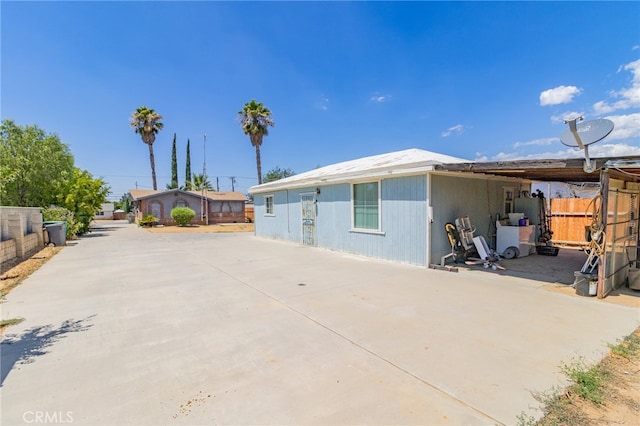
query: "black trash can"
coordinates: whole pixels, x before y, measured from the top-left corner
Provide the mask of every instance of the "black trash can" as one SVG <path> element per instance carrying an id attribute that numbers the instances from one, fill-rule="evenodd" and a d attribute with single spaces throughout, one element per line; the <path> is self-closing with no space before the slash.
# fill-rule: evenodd
<path id="1" fill-rule="evenodd" d="M 58 222 L 56 223 L 46 223 L 45 228 L 49 236 L 49 244 L 52 244 L 56 246 L 66 246 L 66 241 L 65 222 Z"/>

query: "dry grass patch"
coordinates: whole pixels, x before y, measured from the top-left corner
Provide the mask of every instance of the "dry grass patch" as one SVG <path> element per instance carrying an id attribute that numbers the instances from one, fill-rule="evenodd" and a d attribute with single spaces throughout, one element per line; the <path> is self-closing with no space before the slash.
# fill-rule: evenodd
<path id="1" fill-rule="evenodd" d="M 518 416 L 518 424 L 522 426 L 534 425 L 541 426 L 569 426 L 610 425 L 614 424 L 629 425 L 640 425 L 640 402 L 637 397 L 640 393 L 640 327 L 628 337 L 614 345 L 609 345 L 611 352 L 597 365 L 587 366 L 580 360 L 561 365 L 561 370 L 573 383 L 565 389 L 555 389 L 545 392 L 534 393 L 534 397 L 542 404 L 544 417 L 538 421 L 524 415 Z"/>
<path id="2" fill-rule="evenodd" d="M 231 224 L 199 225 L 183 226 L 185 227 L 177 226 L 157 226 L 144 229 L 152 233 L 222 233 L 245 232 L 255 232 L 255 225 L 252 223 L 233 223 Z"/>

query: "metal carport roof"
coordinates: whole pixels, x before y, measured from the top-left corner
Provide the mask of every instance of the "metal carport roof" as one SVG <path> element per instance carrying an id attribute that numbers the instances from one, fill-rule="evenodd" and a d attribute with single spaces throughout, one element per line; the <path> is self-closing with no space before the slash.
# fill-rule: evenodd
<path id="1" fill-rule="evenodd" d="M 607 170 L 611 177 L 623 180 L 636 182 L 640 181 L 640 156 L 631 156 L 627 157 L 613 157 L 590 159 L 596 165 L 596 172 L 590 173 L 585 172 L 583 168 L 585 160 L 581 158 L 563 159 L 524 160 L 489 162 L 479 162 L 447 163 L 434 165 L 434 171 L 441 171 L 483 174 L 525 179 L 532 181 L 579 182 L 600 182 L 600 174 L 597 170 Z"/>

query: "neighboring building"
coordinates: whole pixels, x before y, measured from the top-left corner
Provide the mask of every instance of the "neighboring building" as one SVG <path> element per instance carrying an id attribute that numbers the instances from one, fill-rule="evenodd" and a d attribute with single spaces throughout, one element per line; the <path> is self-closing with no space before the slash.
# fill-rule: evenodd
<path id="1" fill-rule="evenodd" d="M 97 212 L 94 216 L 95 221 L 96 220 L 113 220 L 114 207 L 114 203 L 103 203 L 101 207 L 101 210 Z"/>
<path id="2" fill-rule="evenodd" d="M 127 215 L 127 214 L 124 210 L 120 209 L 118 209 L 113 212 L 113 219 L 116 220 L 125 220 Z"/>
<path id="3" fill-rule="evenodd" d="M 520 179 L 485 177 L 434 171 L 434 165 L 446 163 L 463 163 L 462 159 L 418 149 L 411 149 L 344 162 L 324 167 L 273 182 L 252 187 L 249 191 L 254 195 L 256 235 L 285 240 L 404 263 L 424 266 L 440 262 L 440 257 L 452 251 L 443 226 L 459 217 L 468 215 L 478 230 L 478 235 L 484 235 L 490 241 L 489 233 L 498 213 L 502 215 L 512 211 L 510 200 L 523 191 L 530 190 L 530 185 Z"/>
<path id="4" fill-rule="evenodd" d="M 223 192 L 207 191 L 206 198 L 200 191 L 187 191 L 176 189 L 161 191 L 133 189 L 129 191 L 132 197 L 136 221 L 146 214 L 151 214 L 159 219 L 159 224 L 170 225 L 175 224 L 170 215 L 172 209 L 176 207 L 188 207 L 196 212 L 194 223 L 202 224 L 229 223 L 245 223 L 245 206 L 246 196 L 238 192 Z M 203 208 L 205 202 L 208 208 Z"/>

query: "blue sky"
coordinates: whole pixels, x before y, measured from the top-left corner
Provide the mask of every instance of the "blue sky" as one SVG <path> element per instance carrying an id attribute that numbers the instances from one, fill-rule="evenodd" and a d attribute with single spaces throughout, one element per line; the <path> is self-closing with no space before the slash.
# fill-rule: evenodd
<path id="1" fill-rule="evenodd" d="M 558 137 L 566 129 L 563 118 L 582 114 L 587 119 L 609 118 L 617 125 L 612 135 L 590 149 L 591 156 L 640 154 L 640 2 L 136 2 L 1 2 L 1 116 L 23 125 L 34 124 L 61 137 L 75 155 L 76 165 L 109 182 L 114 200 L 132 188 L 152 188 L 148 148 L 129 126 L 129 116 L 141 104 L 162 113 L 165 127 L 154 144 L 159 189 L 170 181 L 171 142 L 177 133 L 179 178 L 183 184 L 186 141 L 190 139 L 193 172 L 202 172 L 205 133 L 207 173 L 222 190 L 231 190 L 231 175 L 236 177 L 235 189 L 244 192 L 257 182 L 255 152 L 237 122 L 237 112 L 252 98 L 264 103 L 273 113 L 274 125 L 262 146 L 263 173 L 276 166 L 300 172 L 346 160 L 415 147 L 472 160 L 494 161 L 515 159 L 576 157 L 583 155 L 561 144 Z"/>

